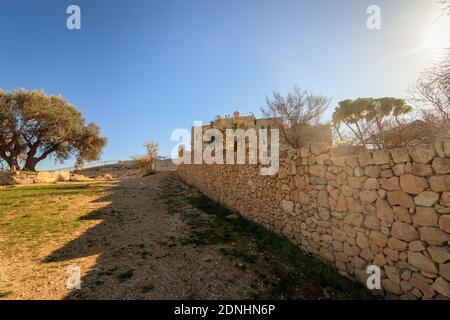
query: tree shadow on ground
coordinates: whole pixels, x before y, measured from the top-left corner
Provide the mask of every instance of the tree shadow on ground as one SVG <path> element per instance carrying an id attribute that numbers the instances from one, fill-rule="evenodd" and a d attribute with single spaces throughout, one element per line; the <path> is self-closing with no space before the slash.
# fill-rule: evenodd
<path id="1" fill-rule="evenodd" d="M 245 298 L 266 299 L 371 299 L 375 298 L 362 285 L 343 277 L 333 268 L 301 250 L 284 237 L 277 235 L 221 206 L 192 188 L 185 185 L 172 173 L 164 172 L 146 177 L 122 180 L 108 195 L 94 201 L 109 204 L 78 219 L 83 220 L 99 220 L 99 223 L 48 256 L 44 262 L 67 262 L 92 256 L 96 256 L 95 266 L 89 270 L 84 270 L 80 290 L 71 290 L 65 299 L 241 299 Z"/>
<path id="2" fill-rule="evenodd" d="M 101 220 L 99 223 L 45 258 L 44 263 L 64 262 L 96 255 L 95 266 L 89 270 L 82 270 L 81 289 L 70 291 L 65 299 L 219 299 L 244 298 L 248 296 L 247 275 L 234 268 L 223 256 L 206 248 L 200 249 L 195 246 L 179 244 L 189 233 L 189 227 L 175 215 L 168 212 L 162 197 L 164 181 L 174 173 L 165 172 L 146 177 L 123 180 L 108 195 L 94 201 L 99 202 L 108 202 L 108 205 L 81 217 L 80 220 Z"/>
<path id="3" fill-rule="evenodd" d="M 87 272 L 82 279 L 81 289 L 71 291 L 66 298 L 73 299 L 136 298 L 146 294 L 145 290 L 152 287 L 151 280 L 145 276 L 152 272 L 152 264 L 148 262 L 148 257 L 152 255 L 154 247 L 151 227 L 146 226 L 153 215 L 152 208 L 148 208 L 144 200 L 137 197 L 146 197 L 155 188 L 146 185 L 142 179 L 135 179 L 127 181 L 123 181 L 116 186 L 109 195 L 98 199 L 94 202 L 107 202 L 111 204 L 86 214 L 78 219 L 83 220 L 100 220 L 102 221 L 56 251 L 46 258 L 44 262 L 62 262 L 97 255 L 95 267 Z"/>

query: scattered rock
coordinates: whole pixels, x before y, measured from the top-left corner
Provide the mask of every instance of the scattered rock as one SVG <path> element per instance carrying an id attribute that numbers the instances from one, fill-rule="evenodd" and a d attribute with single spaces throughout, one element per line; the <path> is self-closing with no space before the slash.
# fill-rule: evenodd
<path id="1" fill-rule="evenodd" d="M 53 183 L 58 182 L 69 181 L 70 179 L 70 172 L 66 171 L 56 171 L 52 172 L 38 172 L 34 180 L 34 183 Z"/>
<path id="2" fill-rule="evenodd" d="M 70 177 L 70 181 L 78 182 L 82 182 L 93 181 L 93 179 L 85 176 L 83 175 L 76 174 L 72 174 Z"/>

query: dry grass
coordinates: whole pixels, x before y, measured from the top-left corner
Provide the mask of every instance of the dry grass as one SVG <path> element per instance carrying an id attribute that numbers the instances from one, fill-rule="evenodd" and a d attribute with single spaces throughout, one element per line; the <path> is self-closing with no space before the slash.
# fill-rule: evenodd
<path id="1" fill-rule="evenodd" d="M 195 189 L 182 184 L 174 173 L 164 172 L 145 177 L 135 177 L 109 183 L 88 183 L 6 188 L 0 190 L 0 299 L 240 299 L 251 298 L 287 299 L 372 298 L 362 286 L 342 277 L 333 269 L 301 251 L 286 240 L 238 216 L 202 195 Z M 66 288 L 67 268 L 74 264 L 81 268 L 81 290 L 70 291 Z"/>
<path id="2" fill-rule="evenodd" d="M 48 263 L 42 263 L 43 259 L 55 250 L 76 237 L 87 229 L 96 225 L 98 221 L 80 219 L 86 214 L 108 205 L 108 202 L 95 202 L 95 200 L 106 196 L 114 190 L 115 184 L 68 184 L 41 186 L 15 187 L 0 189 L 0 298 L 58 298 L 67 293 L 64 286 L 55 289 L 55 281 L 60 280 L 70 262 Z M 87 267 L 92 264 L 92 259 L 85 259 L 82 264 Z M 58 276 L 54 277 L 56 272 L 63 270 Z"/>
<path id="3" fill-rule="evenodd" d="M 214 248 L 198 248 L 194 245 L 179 245 L 180 241 L 189 235 L 190 227 L 177 216 L 169 213 L 164 203 L 164 184 L 167 177 L 175 173 L 159 173 L 147 177 L 129 178 L 110 184 L 91 183 L 44 186 L 17 187 L 0 190 L 0 299 L 217 299 L 246 298 L 251 289 L 250 284 L 258 279 L 254 276 L 237 269 Z M 81 267 L 82 279 L 81 290 L 66 290 L 67 269 L 71 264 Z M 186 210 L 194 210 L 186 203 Z"/>

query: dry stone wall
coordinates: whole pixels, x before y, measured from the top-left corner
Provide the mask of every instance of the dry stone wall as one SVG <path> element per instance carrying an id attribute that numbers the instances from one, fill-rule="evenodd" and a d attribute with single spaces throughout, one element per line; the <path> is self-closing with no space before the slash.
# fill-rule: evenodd
<path id="1" fill-rule="evenodd" d="M 30 184 L 37 183 L 52 183 L 65 181 L 69 181 L 71 178 L 70 172 L 66 171 L 40 172 L 34 172 L 22 171 L 10 172 L 2 171 L 0 174 L 0 185 Z"/>
<path id="2" fill-rule="evenodd" d="M 178 165 L 178 174 L 185 182 L 198 188 L 210 197 L 248 218 L 286 237 L 305 250 L 334 265 L 343 274 L 357 279 L 365 283 L 367 276 L 366 269 L 370 264 L 381 267 L 383 292 L 407 298 L 438 299 L 450 297 L 450 141 L 406 149 L 382 150 L 343 157 L 334 157 L 332 149 L 327 145 L 317 145 L 291 152 L 280 160 L 280 170 L 276 176 L 261 176 L 257 166 L 247 165 Z"/>
<path id="3" fill-rule="evenodd" d="M 12 174 L 10 172 L 4 171 L 0 171 L 0 186 L 4 185 L 8 185 L 12 183 Z"/>

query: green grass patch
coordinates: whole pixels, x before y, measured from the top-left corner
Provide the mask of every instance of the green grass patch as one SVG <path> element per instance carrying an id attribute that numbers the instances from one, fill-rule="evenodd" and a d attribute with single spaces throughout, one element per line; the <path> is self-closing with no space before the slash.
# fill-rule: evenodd
<path id="1" fill-rule="evenodd" d="M 233 261 L 236 267 L 254 273 L 260 282 L 264 284 L 265 290 L 252 292 L 249 297 L 257 299 L 377 299 L 363 285 L 340 275 L 335 268 L 303 251 L 285 237 L 276 234 L 259 225 L 240 216 L 204 195 L 188 198 L 190 204 L 208 214 L 211 219 L 205 220 L 198 218 L 188 217 L 192 233 L 191 239 L 185 243 L 200 245 L 223 245 L 219 252 Z"/>
<path id="2" fill-rule="evenodd" d="M 13 294 L 13 292 L 11 291 L 7 291 L 5 292 L 0 292 L 0 298 L 5 298 Z"/>
<path id="3" fill-rule="evenodd" d="M 127 281 L 128 280 L 133 277 L 134 270 L 132 269 L 122 272 L 117 275 L 117 279 L 121 282 Z"/>
<path id="4" fill-rule="evenodd" d="M 20 250 L 34 249 L 45 243 L 47 238 L 57 239 L 57 237 L 66 235 L 71 232 L 90 222 L 79 219 L 83 212 L 80 208 L 71 211 L 72 205 L 77 205 L 87 196 L 102 196 L 112 189 L 112 185 L 100 184 L 63 184 L 56 185 L 16 187 L 12 187 L 0 190 L 0 235 L 3 239 L 2 250 L 13 252 L 16 246 L 21 246 Z"/>

